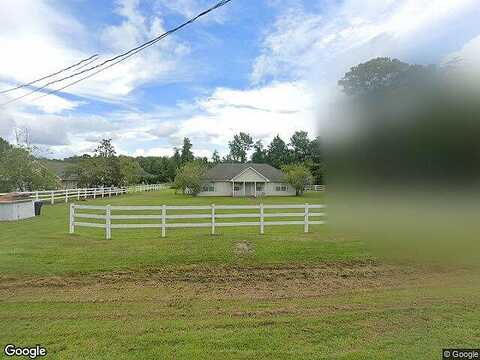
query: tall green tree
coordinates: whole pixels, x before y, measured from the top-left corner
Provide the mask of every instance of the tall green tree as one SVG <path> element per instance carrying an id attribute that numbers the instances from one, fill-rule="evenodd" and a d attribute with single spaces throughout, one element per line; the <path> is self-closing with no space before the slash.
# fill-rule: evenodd
<path id="1" fill-rule="evenodd" d="M 212 162 L 213 164 L 217 164 L 221 162 L 221 159 L 219 154 L 217 150 L 215 149 L 212 155 Z"/>
<path id="2" fill-rule="evenodd" d="M 305 164 L 309 169 L 313 176 L 315 184 L 324 184 L 325 169 L 325 165 L 322 150 L 321 142 L 320 137 L 317 137 L 311 141 L 309 145 L 309 156 Z"/>
<path id="3" fill-rule="evenodd" d="M 397 59 L 393 59 L 386 57 L 379 57 L 357 65 L 351 68 L 338 83 L 346 95 L 355 96 L 382 93 L 419 83 L 429 78 L 435 71 L 435 67 L 431 66 L 413 65 L 403 62 Z"/>
<path id="4" fill-rule="evenodd" d="M 252 153 L 251 160 L 254 163 L 265 163 L 267 160 L 267 152 L 261 140 L 257 140 L 259 141 L 256 141 L 253 147 L 254 148 L 254 152 Z"/>
<path id="5" fill-rule="evenodd" d="M 308 137 L 308 133 L 305 131 L 297 131 L 290 137 L 290 144 L 292 151 L 293 161 L 299 163 L 304 162 L 309 159 L 310 151 L 310 141 Z"/>
<path id="6" fill-rule="evenodd" d="M 249 134 L 242 132 L 238 133 L 240 134 L 235 134 L 233 140 L 229 142 L 230 154 L 231 159 L 235 162 L 245 163 L 247 160 L 247 153 L 252 147 L 253 143 L 253 139 Z"/>
<path id="7" fill-rule="evenodd" d="M 113 186 L 117 186 L 121 185 L 122 179 L 120 166 L 120 162 L 117 156 L 113 145 L 110 139 L 103 139 L 94 151 L 93 157 L 87 154 L 83 155 L 80 161 L 68 170 L 69 173 L 73 173 L 77 175 L 79 179 L 79 185 L 83 187 Z"/>
<path id="8" fill-rule="evenodd" d="M 290 152 L 286 143 L 281 139 L 278 134 L 272 141 L 269 145 L 267 151 L 267 162 L 271 165 L 277 168 L 281 168 L 284 164 L 285 165 L 289 164 L 291 159 Z"/>
<path id="9" fill-rule="evenodd" d="M 142 174 L 144 171 L 136 159 L 126 156 L 119 156 L 120 176 L 121 177 L 120 181 L 120 185 L 126 186 L 131 185 L 137 184 L 142 176 Z"/>
<path id="10" fill-rule="evenodd" d="M 25 191 L 45 190 L 57 188 L 57 180 L 55 175 L 38 161 L 33 156 L 28 148 L 10 145 L 8 142 L 0 138 L 0 192 Z"/>
<path id="11" fill-rule="evenodd" d="M 172 157 L 172 160 L 176 167 L 179 167 L 181 163 L 181 158 L 180 149 L 176 147 L 174 147 L 174 153 Z"/>
<path id="12" fill-rule="evenodd" d="M 186 163 L 194 160 L 194 156 L 192 150 L 191 152 L 192 146 L 192 144 L 189 138 L 185 137 L 183 141 L 183 144 L 181 152 L 181 164 L 185 164 Z"/>
<path id="13" fill-rule="evenodd" d="M 107 186 L 116 186 L 120 185 L 121 180 L 120 163 L 118 158 L 114 147 L 112 143 L 112 139 L 103 139 L 97 147 L 94 152 L 94 157 L 95 163 L 98 173 L 97 172 L 98 185 Z"/>

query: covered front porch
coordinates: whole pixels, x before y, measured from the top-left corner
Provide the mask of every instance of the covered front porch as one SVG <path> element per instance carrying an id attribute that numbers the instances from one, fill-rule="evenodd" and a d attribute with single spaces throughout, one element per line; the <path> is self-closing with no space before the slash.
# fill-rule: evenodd
<path id="1" fill-rule="evenodd" d="M 266 194 L 265 190 L 267 181 L 262 182 L 252 181 L 254 182 L 244 181 L 232 181 L 232 197 L 256 197 L 265 196 Z"/>

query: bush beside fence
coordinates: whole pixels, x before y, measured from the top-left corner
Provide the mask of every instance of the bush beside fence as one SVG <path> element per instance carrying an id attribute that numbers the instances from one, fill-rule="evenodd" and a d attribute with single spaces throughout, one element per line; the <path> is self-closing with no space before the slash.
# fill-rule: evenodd
<path id="1" fill-rule="evenodd" d="M 324 209 L 324 205 L 303 204 L 299 205 L 292 204 L 286 205 L 222 205 L 196 206 L 110 206 L 95 206 L 71 204 L 69 218 L 69 233 L 74 235 L 76 227 L 89 227 L 105 229 L 105 239 L 111 239 L 112 229 L 124 229 L 157 228 L 161 229 L 161 236 L 166 237 L 166 228 L 191 228 L 210 227 L 212 236 L 218 227 L 229 227 L 258 226 L 262 235 L 266 226 L 297 225 L 303 225 L 305 234 L 309 232 L 309 225 L 319 225 L 324 224 L 324 220 L 311 220 L 311 218 L 323 218 L 326 213 L 317 211 L 312 213 L 313 209 Z M 234 219 L 238 218 L 258 219 L 258 221 L 224 222 L 220 219 Z M 167 220 L 184 220 L 193 219 L 197 220 L 208 219 L 208 222 L 167 222 Z M 265 221 L 270 218 L 299 218 L 302 220 Z M 123 220 L 147 220 L 156 222 L 144 223 L 118 222 Z M 258 212 L 241 213 L 223 212 L 231 210 L 235 211 L 242 210 L 258 210 Z M 177 213 L 191 211 L 204 211 L 204 213 Z M 82 219 L 96 220 L 97 222 L 76 221 Z M 143 211 L 156 212 L 153 214 L 138 214 Z M 290 212 L 270 212 L 270 210 L 286 210 Z M 129 212 L 135 212 L 135 214 L 124 214 Z M 122 212 L 122 214 L 115 214 L 115 212 Z M 89 210 L 96 212 L 85 212 Z"/>

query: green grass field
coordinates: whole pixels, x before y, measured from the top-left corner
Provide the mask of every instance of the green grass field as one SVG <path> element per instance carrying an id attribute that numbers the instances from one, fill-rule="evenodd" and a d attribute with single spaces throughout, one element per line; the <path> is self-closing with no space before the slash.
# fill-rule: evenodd
<path id="1" fill-rule="evenodd" d="M 14 223 L 0 223 L 0 344 L 32 345 L 41 344 L 46 347 L 51 359 L 392 359 L 439 359 L 442 347 L 478 347 L 480 343 L 480 278 L 473 269 L 393 264 L 374 257 L 360 241 L 345 238 L 327 226 L 312 226 L 310 234 L 304 234 L 301 226 L 267 227 L 265 235 L 259 235 L 258 228 L 221 228 L 218 235 L 211 236 L 208 229 L 169 229 L 166 238 L 160 238 L 159 229 L 114 230 L 112 240 L 105 240 L 101 229 L 78 229 L 74 235 L 68 235 L 68 209 L 66 204 L 45 205 L 41 217 Z M 88 204 L 136 205 L 251 204 L 260 200 L 221 198 L 192 198 L 163 191 L 128 195 L 116 198 L 91 200 Z M 263 203 L 323 203 L 322 193 L 309 193 L 300 198 L 266 198 Z"/>

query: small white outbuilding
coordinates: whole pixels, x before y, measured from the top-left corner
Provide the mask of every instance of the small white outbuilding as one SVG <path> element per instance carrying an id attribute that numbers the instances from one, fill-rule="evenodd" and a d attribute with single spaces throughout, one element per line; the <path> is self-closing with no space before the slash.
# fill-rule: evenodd
<path id="1" fill-rule="evenodd" d="M 0 198 L 0 221 L 15 221 L 23 219 L 30 218 L 35 216 L 34 200 L 30 199 L 21 199 L 17 200 L 9 199 L 4 199 Z"/>

